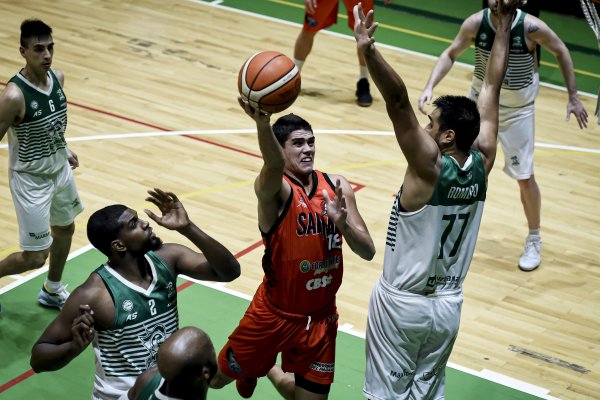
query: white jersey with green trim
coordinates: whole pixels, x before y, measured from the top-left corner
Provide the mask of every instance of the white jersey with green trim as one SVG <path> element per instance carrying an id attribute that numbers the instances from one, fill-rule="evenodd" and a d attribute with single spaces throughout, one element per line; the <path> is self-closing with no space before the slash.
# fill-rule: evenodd
<path id="1" fill-rule="evenodd" d="M 48 76 L 50 87 L 46 92 L 31 83 L 19 72 L 9 81 L 19 87 L 23 95 L 25 103 L 25 110 L 23 118 L 19 125 L 9 128 L 8 134 L 9 152 L 9 166 L 11 170 L 36 174 L 53 174 L 68 166 L 68 157 L 67 146 L 64 136 L 67 124 L 67 100 L 59 81 L 53 71 L 49 69 Z"/>
<path id="2" fill-rule="evenodd" d="M 105 264 L 94 271 L 99 274 L 109 290 L 115 306 L 115 315 L 113 324 L 109 329 L 98 331 L 92 343 L 96 357 L 96 372 L 92 399 L 117 399 L 131 387 L 140 373 L 156 365 L 156 358 L 159 347 L 170 335 L 178 329 L 178 316 L 176 286 L 176 279 L 162 258 L 152 251 L 145 256 L 152 273 L 153 279 L 149 287 L 145 289 L 133 284 L 119 275 L 118 271 Z"/>
<path id="3" fill-rule="evenodd" d="M 461 288 L 471 263 L 480 224 L 487 188 L 487 176 L 481 154 L 471 149 L 468 159 L 462 168 L 454 158 L 442 154 L 442 167 L 439 179 L 432 197 L 426 205 L 417 211 L 404 212 L 400 204 L 401 188 L 394 203 L 389 222 L 384 259 L 383 278 L 388 284 L 400 290 L 426 294 L 437 291 L 450 290 Z"/>

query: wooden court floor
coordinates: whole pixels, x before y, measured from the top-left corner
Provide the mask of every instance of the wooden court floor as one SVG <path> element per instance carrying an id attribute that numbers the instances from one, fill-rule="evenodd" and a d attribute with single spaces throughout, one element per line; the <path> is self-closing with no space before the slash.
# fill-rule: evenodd
<path id="1" fill-rule="evenodd" d="M 240 110 L 235 99 L 237 71 L 246 58 L 258 50 L 278 50 L 290 55 L 299 27 L 192 1 L 27 1 L 4 0 L 0 5 L 3 21 L 0 27 L 0 82 L 7 82 L 22 65 L 18 49 L 19 22 L 36 15 L 54 27 L 55 53 L 53 66 L 66 74 L 65 92 L 70 102 L 67 134 L 71 149 L 78 154 L 81 166 L 74 174 L 86 209 L 78 219 L 72 250 L 86 246 L 85 225 L 90 213 L 107 204 L 124 203 L 142 212 L 146 188 L 159 187 L 178 193 L 194 221 L 235 253 L 244 252 L 241 277 L 227 286 L 251 296 L 261 277 L 259 236 L 252 182 L 262 164 L 251 120 Z M 597 251 L 600 247 L 600 127 L 593 122 L 587 130 L 580 131 L 574 121 L 564 122 L 566 92 L 542 86 L 537 102 L 536 127 L 536 173 L 543 195 L 542 228 L 544 243 L 542 267 L 531 273 L 520 272 L 516 266 L 527 231 L 516 184 L 502 173 L 500 159 L 490 177 L 490 188 L 476 252 L 466 284 L 461 331 L 450 361 L 475 370 L 488 369 L 550 390 L 552 396 L 567 399 L 594 399 L 600 391 L 600 263 Z M 354 42 L 344 38 L 320 33 L 303 73 L 303 93 L 290 110 L 311 121 L 317 137 L 316 168 L 345 176 L 356 185 L 358 205 L 379 250 L 372 262 L 364 262 L 347 250 L 345 279 L 338 297 L 342 323 L 364 333 L 369 292 L 380 273 L 388 218 L 394 194 L 400 186 L 406 163 L 394 139 L 381 97 L 376 92 L 373 106 L 364 110 L 354 105 L 354 87 L 357 73 Z M 435 61 L 384 47 L 381 51 L 405 78 L 414 105 Z M 18 250 L 17 226 L 7 181 L 7 161 L 0 163 L 0 257 Z M 471 74 L 470 68 L 456 66 L 435 93 L 466 93 Z M 163 240 L 184 242 L 181 237 L 159 228 Z M 582 95 L 584 105 L 591 114 L 597 99 Z M 14 277 L 2 278 L 0 285 L 12 284 Z M 7 159 L 4 139 L 0 154 Z"/>

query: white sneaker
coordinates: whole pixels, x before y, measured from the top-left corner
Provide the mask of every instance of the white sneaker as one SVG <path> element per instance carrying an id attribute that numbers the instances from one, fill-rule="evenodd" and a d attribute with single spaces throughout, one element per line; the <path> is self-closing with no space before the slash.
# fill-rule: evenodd
<path id="1" fill-rule="evenodd" d="M 537 268 L 541 263 L 541 246 L 542 242 L 539 236 L 535 237 L 529 236 L 528 237 L 525 244 L 524 252 L 519 261 L 519 268 L 524 271 L 531 271 Z"/>
<path id="2" fill-rule="evenodd" d="M 40 303 L 46 306 L 61 309 L 68 297 L 70 293 L 66 289 L 67 285 L 61 284 L 60 288 L 55 292 L 50 292 L 46 288 L 44 283 L 37 298 Z"/>

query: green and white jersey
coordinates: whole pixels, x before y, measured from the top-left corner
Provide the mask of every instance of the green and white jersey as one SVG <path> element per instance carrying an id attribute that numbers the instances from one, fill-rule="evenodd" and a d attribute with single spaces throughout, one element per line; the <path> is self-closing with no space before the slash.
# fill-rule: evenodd
<path id="1" fill-rule="evenodd" d="M 100 266 L 95 272 L 99 274 L 108 288 L 115 305 L 115 318 L 109 330 L 98 331 L 92 343 L 96 357 L 96 373 L 94 387 L 94 398 L 107 399 L 117 398 L 134 384 L 136 377 L 145 370 L 156 365 L 156 358 L 159 347 L 178 327 L 178 316 L 176 286 L 176 279 L 163 260 L 153 252 L 148 252 L 145 257 L 149 264 L 153 279 L 147 290 L 131 283 L 119 275 L 117 271 L 107 264 Z"/>
<path id="2" fill-rule="evenodd" d="M 500 94 L 500 106 L 511 108 L 521 107 L 533 103 L 538 92 L 539 80 L 535 58 L 535 50 L 530 51 L 526 44 L 524 21 L 527 14 L 518 9 L 517 14 L 511 26 L 508 65 Z M 476 99 L 481 91 L 486 69 L 496 32 L 490 21 L 490 9 L 483 9 L 483 18 L 475 39 L 475 65 L 471 98 Z"/>
<path id="3" fill-rule="evenodd" d="M 384 258 L 383 279 L 398 290 L 427 294 L 436 291 L 460 289 L 469 269 L 477 238 L 487 189 L 486 176 L 482 155 L 472 149 L 462 169 L 454 158 L 442 154 L 442 167 L 439 179 L 432 197 L 426 205 L 417 211 L 409 212 L 403 211 L 400 202 L 401 188 L 394 203 L 389 221 Z"/>
<path id="4" fill-rule="evenodd" d="M 25 113 L 22 122 L 17 126 L 11 127 L 8 132 L 9 154 L 9 168 L 16 171 L 37 174 L 53 174 L 65 167 L 68 161 L 67 145 L 64 136 L 67 124 L 67 99 L 57 78 L 53 71 L 49 69 L 48 76 L 50 83 L 49 91 L 44 91 L 31 84 L 19 71 L 10 81 L 18 86 L 23 94 L 25 102 Z"/>
<path id="5" fill-rule="evenodd" d="M 160 389 L 163 385 L 165 381 L 159 371 L 154 376 L 142 389 L 140 393 L 137 397 L 138 400 L 178 400 L 180 399 L 165 395 L 160 392 Z"/>

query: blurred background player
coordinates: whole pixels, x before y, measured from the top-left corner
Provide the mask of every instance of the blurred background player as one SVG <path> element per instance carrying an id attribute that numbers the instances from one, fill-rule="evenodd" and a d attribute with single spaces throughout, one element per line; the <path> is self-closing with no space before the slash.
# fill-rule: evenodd
<path id="1" fill-rule="evenodd" d="M 294 61 L 297 66 L 301 70 L 306 59 L 311 52 L 315 36 L 319 31 L 337 23 L 339 0 L 305 0 L 305 17 L 303 27 L 298 36 L 295 43 L 294 54 Z M 366 107 L 372 105 L 372 98 L 370 91 L 368 77 L 368 72 L 363 55 L 357 52 L 359 64 L 359 77 L 356 86 L 356 101 L 359 106 Z M 360 2 L 357 0 L 342 0 L 347 11 L 349 29 L 353 30 L 354 24 L 354 18 L 352 12 L 353 7 Z M 366 10 L 372 10 L 374 5 L 374 0 L 362 0 L 363 8 Z M 390 4 L 393 0 L 384 0 L 384 4 Z"/>
<path id="2" fill-rule="evenodd" d="M 61 308 L 69 294 L 61 280 L 75 228 L 74 218 L 84 210 L 75 183 L 72 170 L 79 166 L 77 155 L 68 149 L 64 136 L 67 124 L 67 100 L 63 91 L 64 75 L 58 70 L 51 69 L 54 47 L 51 27 L 36 18 L 21 22 L 20 53 L 27 64 L 9 82 L 0 96 L 0 141 L 8 133 L 10 187 L 19 226 L 19 244 L 23 251 L 10 254 L 0 262 L 0 277 L 20 273 L 43 266 L 50 256 L 48 275 L 38 295 L 38 301 L 45 306 Z"/>
<path id="3" fill-rule="evenodd" d="M 137 378 L 134 385 L 120 400 L 162 400 L 166 399 L 195 400 L 206 400 L 210 381 L 217 371 L 217 363 L 215 349 L 209 336 L 203 331 L 194 327 L 185 327 L 176 331 L 161 345 L 157 355 L 157 366 L 146 371 Z"/>
<path id="4" fill-rule="evenodd" d="M 555 56 L 563 76 L 568 93 L 566 120 L 569 121 L 571 112 L 575 116 L 581 129 L 587 126 L 587 113 L 578 97 L 573 64 L 568 49 L 556 34 L 540 19 L 519 10 L 515 16 L 511 31 L 509 65 L 500 96 L 499 137 L 505 160 L 504 172 L 518 182 L 521 199 L 528 225 L 529 232 L 525 242 L 525 249 L 517 264 L 521 270 L 528 271 L 536 269 L 541 264 L 541 194 L 534 173 L 534 123 L 535 99 L 538 93 L 539 80 L 538 67 L 535 57 L 535 47 L 539 44 Z M 497 10 L 497 0 L 489 0 L 487 8 L 468 17 L 463 23 L 452 43 L 440 56 L 435 66 L 419 100 L 419 109 L 425 114 L 424 104 L 430 104 L 434 88 L 448 73 L 456 59 L 471 45 L 475 45 L 475 67 L 469 97 L 476 100 L 481 90 L 487 63 L 498 23 Z"/>

